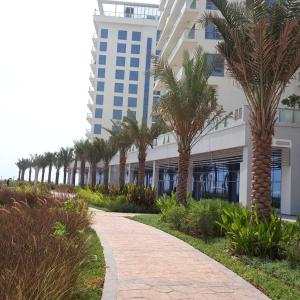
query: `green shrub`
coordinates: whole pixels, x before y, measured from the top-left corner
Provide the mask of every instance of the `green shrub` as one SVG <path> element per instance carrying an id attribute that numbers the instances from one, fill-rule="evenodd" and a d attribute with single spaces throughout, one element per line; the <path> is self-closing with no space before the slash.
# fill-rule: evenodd
<path id="1" fill-rule="evenodd" d="M 170 207 L 166 213 L 166 221 L 171 224 L 174 228 L 178 230 L 182 230 L 187 227 L 186 226 L 187 214 L 187 209 L 182 205 L 176 205 L 178 206 L 174 206 Z"/>
<path id="2" fill-rule="evenodd" d="M 103 197 L 104 196 L 100 194 L 92 191 L 89 187 L 85 187 L 87 188 L 77 188 L 77 197 L 81 199 L 83 199 L 91 203 L 100 205 L 104 200 Z"/>
<path id="3" fill-rule="evenodd" d="M 154 207 L 156 197 L 156 193 L 155 189 L 149 188 L 143 188 L 139 186 L 135 185 L 128 185 L 127 201 L 138 206 L 142 206 L 150 208 Z"/>
<path id="4" fill-rule="evenodd" d="M 246 208 L 227 207 L 224 211 L 221 222 L 219 222 L 220 226 L 225 230 L 226 235 L 229 239 L 230 248 L 237 254 L 243 254 L 251 256 L 266 257 L 273 259 L 282 257 L 283 250 L 285 244 L 288 244 L 294 234 L 294 230 L 292 226 L 288 226 L 277 216 L 275 212 L 272 212 L 271 218 L 269 222 L 259 220 L 257 209 L 252 213 Z"/>
<path id="5" fill-rule="evenodd" d="M 177 206 L 177 202 L 176 195 L 175 193 L 172 193 L 170 197 L 165 194 L 160 198 L 156 200 L 155 205 L 159 208 L 161 216 L 161 221 L 166 222 L 167 220 L 167 214 L 170 209 Z"/>
<path id="6" fill-rule="evenodd" d="M 294 242 L 290 244 L 287 248 L 287 259 L 291 268 L 293 268 L 300 267 L 300 242 L 298 241 L 299 242 Z"/>

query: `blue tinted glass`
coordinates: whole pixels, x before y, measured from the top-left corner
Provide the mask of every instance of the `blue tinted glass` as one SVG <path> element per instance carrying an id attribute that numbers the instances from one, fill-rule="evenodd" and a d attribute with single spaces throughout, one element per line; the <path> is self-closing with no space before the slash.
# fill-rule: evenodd
<path id="1" fill-rule="evenodd" d="M 134 54 L 140 54 L 140 45 L 132 45 L 131 48 L 131 53 Z"/>
<path id="2" fill-rule="evenodd" d="M 136 111 L 134 111 L 128 110 L 127 115 L 127 117 L 132 119 L 136 119 Z"/>
<path id="3" fill-rule="evenodd" d="M 115 74 L 115 78 L 118 79 L 124 79 L 124 77 L 125 71 L 123 70 L 116 70 Z"/>
<path id="4" fill-rule="evenodd" d="M 138 71 L 130 71 L 129 80 L 132 80 L 137 81 L 138 79 Z"/>
<path id="5" fill-rule="evenodd" d="M 102 95 L 96 95 L 96 104 L 99 105 L 103 105 L 104 96 Z"/>
<path id="6" fill-rule="evenodd" d="M 117 52 L 120 53 L 126 53 L 126 44 L 120 43 L 118 43 L 117 46 Z"/>
<path id="7" fill-rule="evenodd" d="M 215 10 L 217 10 L 216 6 L 215 6 L 211 0 L 207 0 L 206 3 L 206 9 Z"/>
<path id="8" fill-rule="evenodd" d="M 107 51 L 107 42 L 100 42 L 100 48 L 99 46 L 100 51 Z"/>
<path id="9" fill-rule="evenodd" d="M 94 127 L 94 134 L 101 134 L 101 130 L 102 128 L 101 124 L 95 124 Z"/>
<path id="10" fill-rule="evenodd" d="M 158 30 L 156 36 L 156 41 L 158 42 L 161 36 L 161 32 L 162 31 Z"/>
<path id="11" fill-rule="evenodd" d="M 99 55 L 99 65 L 106 65 L 106 56 L 104 55 Z"/>
<path id="12" fill-rule="evenodd" d="M 121 129 L 121 127 L 117 125 L 113 125 L 112 127 L 112 131 L 115 132 Z"/>
<path id="13" fill-rule="evenodd" d="M 102 118 L 103 111 L 102 108 L 96 108 L 95 111 L 95 118 Z"/>
<path id="14" fill-rule="evenodd" d="M 113 119 L 117 120 L 121 120 L 122 118 L 122 110 L 113 110 Z"/>
<path id="15" fill-rule="evenodd" d="M 123 97 L 119 96 L 115 96 L 114 99 L 114 106 L 122 106 L 123 104 Z"/>
<path id="16" fill-rule="evenodd" d="M 121 40 L 127 40 L 127 31 L 119 30 L 118 33 L 118 39 Z"/>
<path id="17" fill-rule="evenodd" d="M 98 83 L 97 81 L 97 91 L 104 91 L 104 82 L 99 81 Z"/>
<path id="18" fill-rule="evenodd" d="M 130 61 L 130 66 L 133 67 L 137 67 L 138 69 L 139 65 L 139 58 L 131 58 Z"/>
<path id="19" fill-rule="evenodd" d="M 138 89 L 138 85 L 134 84 L 129 84 L 128 92 L 131 94 L 137 94 Z"/>
<path id="20" fill-rule="evenodd" d="M 219 32 L 215 25 L 211 22 L 207 22 L 206 26 L 205 27 L 205 38 L 208 39 L 218 40 L 222 40 L 222 37 Z"/>
<path id="21" fill-rule="evenodd" d="M 125 57 L 123 57 L 117 56 L 116 59 L 116 65 L 119 66 L 125 66 Z"/>
<path id="22" fill-rule="evenodd" d="M 124 84 L 122 83 L 115 83 L 115 87 L 114 91 L 119 93 L 123 93 L 124 89 Z"/>
<path id="23" fill-rule="evenodd" d="M 214 64 L 214 69 L 212 73 L 212 76 L 218 76 L 223 77 L 224 75 L 224 58 L 217 54 L 207 54 L 207 58 L 208 64 Z"/>
<path id="24" fill-rule="evenodd" d="M 128 100 L 128 107 L 130 107 L 135 108 L 137 105 L 137 98 L 129 97 Z"/>
<path id="25" fill-rule="evenodd" d="M 141 32 L 137 32 L 133 31 L 132 34 L 132 40 L 135 41 L 141 41 Z"/>
<path id="26" fill-rule="evenodd" d="M 98 78 L 105 78 L 105 69 L 103 68 L 98 68 Z"/>
<path id="27" fill-rule="evenodd" d="M 101 33 L 100 34 L 101 38 L 107 38 L 108 36 L 108 29 L 101 29 Z"/>

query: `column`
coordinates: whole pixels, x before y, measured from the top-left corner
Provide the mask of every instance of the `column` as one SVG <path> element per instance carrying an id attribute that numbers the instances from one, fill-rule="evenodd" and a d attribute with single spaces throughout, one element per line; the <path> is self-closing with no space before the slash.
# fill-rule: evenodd
<path id="1" fill-rule="evenodd" d="M 244 147 L 243 152 L 243 160 L 240 164 L 240 177 L 239 198 L 239 203 L 240 203 L 244 206 L 251 207 L 251 168 L 252 154 L 251 145 L 249 145 Z"/>
<path id="2" fill-rule="evenodd" d="M 158 161 L 153 161 L 152 179 L 152 188 L 155 188 L 158 193 L 159 177 L 159 166 L 157 162 Z"/>
<path id="3" fill-rule="evenodd" d="M 191 160 L 189 167 L 188 174 L 187 192 L 188 193 L 191 195 L 192 195 L 193 189 L 193 164 Z"/>

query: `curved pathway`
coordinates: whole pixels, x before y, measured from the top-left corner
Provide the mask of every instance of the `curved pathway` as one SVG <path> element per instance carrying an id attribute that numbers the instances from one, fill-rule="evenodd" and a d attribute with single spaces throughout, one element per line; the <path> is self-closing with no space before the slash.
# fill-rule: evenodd
<path id="1" fill-rule="evenodd" d="M 102 242 L 107 267 L 102 300 L 148 299 L 155 300 L 186 300 L 190 299 L 209 300 L 238 300 L 251 299 L 264 300 L 269 299 L 254 287 L 220 264 L 182 241 L 166 233 L 146 225 L 122 217 L 129 216 L 133 214 L 108 213 L 94 210 L 93 226 Z"/>

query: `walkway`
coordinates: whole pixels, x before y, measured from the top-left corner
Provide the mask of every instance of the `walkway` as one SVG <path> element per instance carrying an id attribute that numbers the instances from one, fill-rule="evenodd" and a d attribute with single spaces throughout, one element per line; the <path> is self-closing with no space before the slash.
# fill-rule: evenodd
<path id="1" fill-rule="evenodd" d="M 127 214 L 99 212 L 95 210 L 94 223 L 93 227 L 101 239 L 107 266 L 107 270 L 102 300 L 123 300 L 127 299 L 144 300 L 148 299 L 155 300 L 186 300 L 190 299 L 205 300 L 240 300 L 247 299 L 264 300 L 269 299 L 251 285 L 223 266 L 180 240 L 149 226 L 124 218 Z"/>

